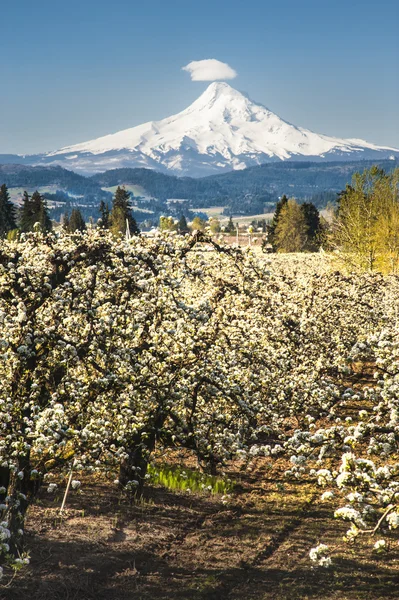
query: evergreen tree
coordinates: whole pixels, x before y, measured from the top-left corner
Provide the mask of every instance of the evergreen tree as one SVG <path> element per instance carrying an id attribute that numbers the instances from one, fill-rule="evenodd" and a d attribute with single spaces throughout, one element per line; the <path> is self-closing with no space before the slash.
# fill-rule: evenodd
<path id="1" fill-rule="evenodd" d="M 24 191 L 23 196 L 23 203 L 19 213 L 19 226 L 22 232 L 32 231 L 34 222 L 33 219 L 33 209 L 30 196 L 28 195 L 27 191 Z"/>
<path id="2" fill-rule="evenodd" d="M 283 208 L 287 205 L 288 199 L 285 193 L 277 203 L 272 221 L 268 227 L 268 242 L 272 245 L 274 250 L 276 250 L 277 246 L 275 242 L 275 234 L 281 212 Z"/>
<path id="3" fill-rule="evenodd" d="M 71 213 L 71 215 L 68 221 L 68 223 L 67 230 L 72 233 L 78 230 L 79 231 L 83 231 L 86 229 L 86 225 L 81 213 L 79 209 L 74 208 Z"/>
<path id="4" fill-rule="evenodd" d="M 99 210 L 101 217 L 101 226 L 107 229 L 108 229 L 110 224 L 109 221 L 110 213 L 108 204 L 106 204 L 102 199 L 99 206 Z"/>
<path id="5" fill-rule="evenodd" d="M 188 233 L 189 231 L 189 229 L 186 218 L 184 215 L 182 215 L 179 220 L 178 225 L 178 231 L 181 233 Z"/>
<path id="6" fill-rule="evenodd" d="M 33 222 L 31 230 L 32 230 L 35 224 L 39 223 L 42 232 L 46 232 L 51 230 L 52 226 L 48 211 L 47 204 L 43 196 L 36 190 L 32 195 L 30 202 L 32 211 L 32 216 Z"/>
<path id="7" fill-rule="evenodd" d="M 48 213 L 47 204 L 43 196 L 37 191 L 34 192 L 30 198 L 28 194 L 25 190 L 23 198 L 23 205 L 21 211 L 20 222 L 22 231 L 33 231 L 36 223 L 40 224 L 40 228 L 42 232 L 50 231 L 52 227 L 51 221 Z"/>
<path id="8" fill-rule="evenodd" d="M 62 224 L 63 228 L 65 231 L 69 231 L 69 222 L 70 218 L 68 212 L 66 212 L 63 217 L 62 220 Z"/>
<path id="9" fill-rule="evenodd" d="M 302 208 L 294 199 L 290 199 L 285 203 L 280 212 L 274 235 L 274 244 L 278 252 L 299 252 L 305 249 L 308 237 L 308 229 Z"/>
<path id="10" fill-rule="evenodd" d="M 109 216 L 110 228 L 115 235 L 119 234 L 126 235 L 127 225 L 129 226 L 130 235 L 138 234 L 140 231 L 137 225 L 137 223 L 132 214 L 132 208 L 130 204 L 130 199 L 131 193 L 129 192 L 123 187 L 118 186 L 113 199 L 113 204 L 111 212 Z"/>
<path id="11" fill-rule="evenodd" d="M 306 248 L 309 250 L 317 250 L 320 245 L 319 241 L 319 237 L 321 230 L 320 215 L 318 210 L 313 203 L 308 202 L 304 202 L 301 206 L 304 216 L 307 228 L 308 242 L 307 240 Z"/>
<path id="12" fill-rule="evenodd" d="M 7 186 L 4 183 L 0 188 L 0 237 L 4 237 L 9 231 L 16 229 L 15 212 L 14 206 L 11 201 Z"/>
<path id="13" fill-rule="evenodd" d="M 236 230 L 236 228 L 233 222 L 232 217 L 231 215 L 228 222 L 228 223 L 225 229 L 226 232 L 232 234 L 234 234 Z"/>

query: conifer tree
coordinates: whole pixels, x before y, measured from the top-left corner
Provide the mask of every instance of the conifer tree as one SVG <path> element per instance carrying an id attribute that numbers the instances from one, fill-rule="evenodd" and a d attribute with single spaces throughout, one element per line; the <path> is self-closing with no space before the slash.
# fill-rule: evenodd
<path id="1" fill-rule="evenodd" d="M 16 228 L 15 214 L 15 210 L 14 206 L 11 201 L 7 186 L 4 183 L 0 188 L 0 237 L 4 237 L 8 232 Z"/>
<path id="2" fill-rule="evenodd" d="M 32 230 L 34 222 L 33 219 L 33 208 L 30 197 L 27 191 L 24 191 L 23 196 L 23 203 L 19 213 L 19 227 L 22 232 L 27 232 Z"/>
<path id="3" fill-rule="evenodd" d="M 30 202 L 31 202 L 33 223 L 32 229 L 36 222 L 40 224 L 41 231 L 44 232 L 50 231 L 52 227 L 51 220 L 49 216 L 47 205 L 45 198 L 36 190 L 32 195 Z"/>
<path id="4" fill-rule="evenodd" d="M 63 215 L 62 222 L 62 226 L 65 231 L 69 231 L 69 219 L 70 221 L 69 213 L 67 212 Z"/>
<path id="5" fill-rule="evenodd" d="M 86 229 L 86 225 L 81 213 L 79 209 L 75 208 L 71 211 L 71 215 L 68 221 L 68 223 L 67 230 L 72 233 L 76 231 L 83 231 Z"/>
<path id="6" fill-rule="evenodd" d="M 132 214 L 132 208 L 130 204 L 130 199 L 131 193 L 129 192 L 123 187 L 118 186 L 113 199 L 113 204 L 111 212 L 109 216 L 110 228 L 115 235 L 119 234 L 126 235 L 127 225 L 129 226 L 129 230 L 131 235 L 140 233 L 137 223 Z"/>
<path id="7" fill-rule="evenodd" d="M 274 235 L 274 244 L 278 252 L 299 252 L 305 249 L 308 237 L 308 228 L 302 208 L 294 199 L 289 199 L 282 208 L 280 212 Z"/>
<path id="8" fill-rule="evenodd" d="M 186 218 L 184 215 L 182 215 L 179 220 L 178 225 L 178 231 L 181 233 L 188 233 L 189 231 L 189 229 Z"/>
<path id="9" fill-rule="evenodd" d="M 36 223 L 39 223 L 42 232 L 50 231 L 52 227 L 51 220 L 48 213 L 47 203 L 41 194 L 37 191 L 34 192 L 30 198 L 26 190 L 23 195 L 23 204 L 20 210 L 19 220 L 20 222 L 20 229 L 24 232 L 33 231 Z"/>
<path id="10" fill-rule="evenodd" d="M 234 234 L 236 230 L 235 226 L 232 219 L 232 216 L 230 216 L 228 223 L 225 229 L 226 232 L 229 233 Z"/>
<path id="11" fill-rule="evenodd" d="M 321 232 L 321 228 L 320 215 L 318 210 L 314 204 L 309 202 L 304 202 L 301 206 L 304 216 L 307 228 L 307 234 L 308 238 L 306 246 L 306 250 L 316 250 L 320 247 L 320 242 L 319 237 Z"/>
<path id="12" fill-rule="evenodd" d="M 268 242 L 272 245 L 274 250 L 277 250 L 277 246 L 275 242 L 275 234 L 281 212 L 283 208 L 287 205 L 288 199 L 285 193 L 277 203 L 276 207 L 272 221 L 268 227 Z"/>
<path id="13" fill-rule="evenodd" d="M 109 227 L 109 218 L 110 216 L 109 205 L 107 204 L 102 200 L 101 200 L 99 208 L 100 215 L 101 221 L 101 226 L 106 229 L 110 228 Z"/>

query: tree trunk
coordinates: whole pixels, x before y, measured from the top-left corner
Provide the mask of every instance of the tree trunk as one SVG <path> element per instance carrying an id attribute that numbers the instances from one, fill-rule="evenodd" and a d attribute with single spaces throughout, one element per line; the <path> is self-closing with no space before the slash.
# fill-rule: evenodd
<path id="1" fill-rule="evenodd" d="M 5 491 L 3 492 L 0 491 L 0 504 L 3 504 L 8 494 L 8 490 L 10 481 L 10 471 L 8 467 L 0 467 L 0 488 L 4 488 Z"/>
<path id="2" fill-rule="evenodd" d="M 40 486 L 40 482 L 30 480 L 31 468 L 30 458 L 29 454 L 19 458 L 18 464 L 18 473 L 23 473 L 23 478 L 18 477 L 18 474 L 13 476 L 10 487 L 9 495 L 10 499 L 8 515 L 8 526 L 11 536 L 9 541 L 10 553 L 13 557 L 18 557 L 23 550 L 24 539 L 23 535 L 26 513 L 33 496 L 36 494 Z"/>
<path id="3" fill-rule="evenodd" d="M 148 465 L 151 454 L 155 446 L 155 435 L 150 440 L 146 439 L 145 445 L 140 439 L 132 447 L 127 458 L 121 462 L 119 472 L 119 481 L 122 486 L 130 488 L 133 497 L 138 498 L 142 496 L 145 481 L 145 477 L 147 473 Z M 131 482 L 138 482 L 132 484 Z"/>

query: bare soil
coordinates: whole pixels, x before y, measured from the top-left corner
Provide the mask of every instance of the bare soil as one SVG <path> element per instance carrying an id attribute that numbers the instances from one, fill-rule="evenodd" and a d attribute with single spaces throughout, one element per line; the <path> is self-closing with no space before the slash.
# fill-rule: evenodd
<path id="1" fill-rule="evenodd" d="M 237 483 L 230 502 L 224 506 L 221 497 L 166 490 L 158 487 L 148 487 L 141 502 L 130 506 L 111 483 L 90 479 L 83 481 L 81 492 L 71 492 L 63 519 L 59 515 L 62 491 L 54 498 L 44 488 L 36 504 L 30 508 L 27 525 L 27 545 L 31 555 L 31 565 L 19 572 L 11 582 L 5 577 L 0 588 L 0 600 L 220 600 L 297 600 L 302 599 L 371 600 L 399 598 L 399 546 L 393 542 L 386 556 L 372 555 L 370 541 L 363 540 L 354 548 L 344 544 L 341 539 L 348 526 L 333 519 L 333 506 L 320 502 L 318 493 L 307 483 L 288 484 L 280 477 L 285 464 L 269 465 L 266 460 L 258 462 L 250 473 L 233 470 L 229 474 Z M 333 550 L 334 566 L 329 569 L 313 568 L 308 555 L 310 548 L 320 542 L 327 543 Z"/>

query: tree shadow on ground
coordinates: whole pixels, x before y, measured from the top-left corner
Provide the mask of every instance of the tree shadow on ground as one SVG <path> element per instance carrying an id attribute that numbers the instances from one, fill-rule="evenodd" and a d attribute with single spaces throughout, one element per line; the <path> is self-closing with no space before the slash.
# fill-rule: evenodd
<path id="1" fill-rule="evenodd" d="M 89 600 L 157 600 L 165 599 L 188 600 L 272 600 L 321 599 L 366 598 L 372 600 L 397 598 L 399 593 L 399 579 L 394 580 L 392 571 L 383 567 L 368 566 L 352 560 L 340 561 L 335 570 L 311 569 L 307 566 L 292 569 L 271 567 L 264 563 L 258 567 L 245 566 L 240 568 L 217 569 L 212 567 L 193 569 L 171 565 L 159 556 L 157 547 L 136 551 L 133 547 L 112 551 L 100 544 L 85 542 L 52 541 L 46 544 L 47 556 L 33 558 L 31 571 L 17 578 L 9 589 L 0 591 L 0 598 L 7 600 Z"/>
<path id="2" fill-rule="evenodd" d="M 342 536 L 339 524 L 332 520 L 329 509 L 304 497 L 299 487 L 296 502 L 280 502 L 273 497 L 267 498 L 244 494 L 225 507 L 219 498 L 173 492 L 159 488 L 147 488 L 145 500 L 131 505 L 121 502 L 120 495 L 101 482 L 88 485 L 83 492 L 69 497 L 65 519 L 60 520 L 58 513 L 59 505 L 43 493 L 39 504 L 32 508 L 28 522 L 27 545 L 31 552 L 31 566 L 20 572 L 9 587 L 0 587 L 1 600 L 214 600 L 333 600 L 392 600 L 399 597 L 399 582 L 395 562 L 399 557 L 398 551 L 392 552 L 387 563 L 365 553 L 357 555 L 358 549 L 336 559 L 332 569 L 314 569 L 308 558 L 309 549 L 318 540 L 329 544 Z"/>

